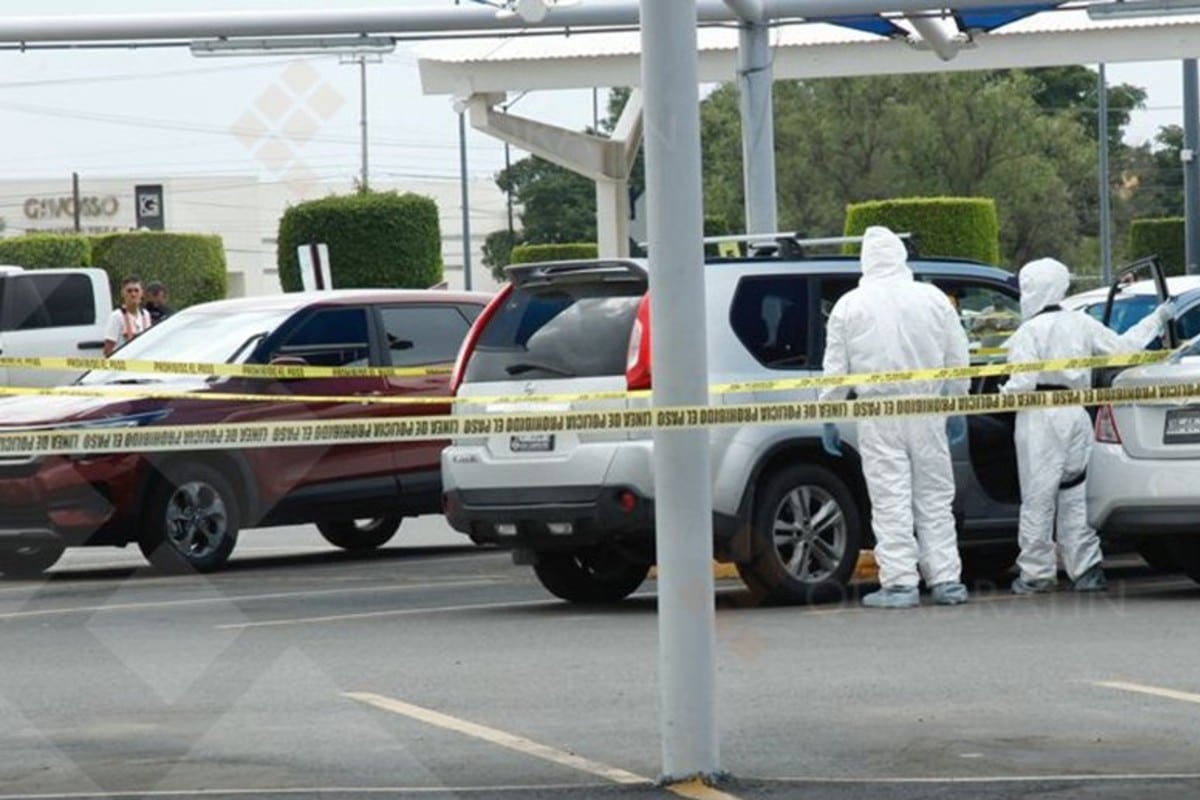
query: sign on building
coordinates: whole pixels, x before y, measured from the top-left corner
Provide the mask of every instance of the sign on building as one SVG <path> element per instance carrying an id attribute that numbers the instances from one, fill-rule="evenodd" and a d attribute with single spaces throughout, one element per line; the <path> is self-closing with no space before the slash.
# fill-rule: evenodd
<path id="1" fill-rule="evenodd" d="M 302 285 L 305 291 L 324 290 L 333 289 L 330 268 L 328 245 L 321 243 L 301 244 L 297 249 Z"/>
<path id="2" fill-rule="evenodd" d="M 138 229 L 165 230 L 165 221 L 163 205 L 163 187 L 160 183 L 156 185 L 135 185 L 136 226 Z"/>

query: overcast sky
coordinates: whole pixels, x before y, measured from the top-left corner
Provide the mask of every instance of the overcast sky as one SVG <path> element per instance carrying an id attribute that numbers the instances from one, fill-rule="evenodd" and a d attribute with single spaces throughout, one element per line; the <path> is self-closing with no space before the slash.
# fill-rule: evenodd
<path id="1" fill-rule="evenodd" d="M 301 60 L 272 57 L 197 59 L 184 48 L 171 49 L 0 52 L 0 175 L 4 178 L 60 178 L 69 182 L 71 173 L 144 177 L 211 172 L 270 175 L 272 168 L 258 141 L 245 135 L 248 121 L 276 130 L 280 123 L 266 118 L 285 105 L 301 103 L 288 81 L 304 84 L 314 125 L 303 142 L 303 161 L 318 177 L 349 182 L 359 171 L 359 74 L 357 66 L 339 64 L 336 57 L 309 57 Z M 414 56 L 403 44 L 381 63 L 368 66 L 371 176 L 396 181 L 416 177 L 455 178 L 458 174 L 457 119 L 447 98 L 422 96 Z M 0 16 L 268 9 L 400 7 L 438 5 L 440 0 L 207 0 L 200 6 L 190 0 L 5 0 L 0 6 Z M 1129 137 L 1137 143 L 1153 136 L 1159 125 L 1181 123 L 1181 67 L 1179 62 L 1108 66 L 1109 81 L 1137 84 L 1149 90 L 1148 110 L 1137 114 Z M 535 93 L 521 99 L 514 111 L 578 129 L 593 122 L 592 91 Z M 472 173 L 487 177 L 503 166 L 503 146 L 493 138 L 469 133 L 469 163 Z"/>

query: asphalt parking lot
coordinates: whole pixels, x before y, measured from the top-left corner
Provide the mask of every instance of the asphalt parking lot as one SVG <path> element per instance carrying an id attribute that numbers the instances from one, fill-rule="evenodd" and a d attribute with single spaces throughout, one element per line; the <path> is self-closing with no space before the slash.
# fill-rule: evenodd
<path id="1" fill-rule="evenodd" d="M 653 581 L 626 602 L 601 608 L 577 608 L 548 597 L 526 568 L 512 566 L 506 554 L 465 545 L 435 517 L 407 522 L 389 548 L 362 557 L 332 550 L 309 527 L 246 533 L 228 570 L 207 576 L 166 577 L 147 570 L 137 551 L 71 551 L 44 581 L 0 582 L 0 798 L 186 797 L 225 798 L 489 797 L 980 798 L 1200 797 L 1200 635 L 1195 624 L 1200 587 L 1181 576 L 1153 572 L 1132 556 L 1111 559 L 1109 593 L 1016 598 L 997 587 L 979 585 L 968 606 L 888 612 L 861 609 L 854 598 L 814 607 L 753 608 L 736 580 L 717 584 L 718 698 L 722 766 L 732 777 L 717 793 L 698 787 L 656 787 L 661 764 Z"/>

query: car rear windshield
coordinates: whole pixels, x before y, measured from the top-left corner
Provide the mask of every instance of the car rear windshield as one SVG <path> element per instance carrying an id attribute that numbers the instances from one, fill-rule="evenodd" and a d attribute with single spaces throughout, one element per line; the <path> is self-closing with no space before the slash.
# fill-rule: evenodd
<path id="1" fill-rule="evenodd" d="M 465 382 L 484 382 L 555 378 L 594 377 L 624 374 L 630 334 L 645 287 L 640 281 L 540 287 L 534 290 L 516 287 L 502 307 L 496 310 L 481 334 L 464 375 Z"/>

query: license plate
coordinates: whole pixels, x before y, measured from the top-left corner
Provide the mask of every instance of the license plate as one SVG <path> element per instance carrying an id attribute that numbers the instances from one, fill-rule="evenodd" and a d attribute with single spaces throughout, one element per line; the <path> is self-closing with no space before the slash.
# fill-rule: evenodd
<path id="1" fill-rule="evenodd" d="M 554 434 L 524 434 L 522 435 L 513 435 L 510 439 L 510 451 L 515 452 L 548 452 L 554 449 Z"/>
<path id="2" fill-rule="evenodd" d="M 1177 444 L 1200 443 L 1200 407 L 1187 407 L 1189 408 L 1167 410 L 1166 416 L 1163 440 L 1165 444 Z"/>

